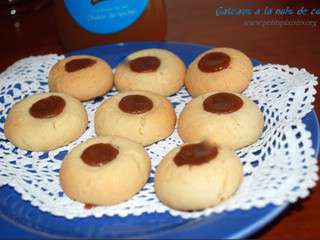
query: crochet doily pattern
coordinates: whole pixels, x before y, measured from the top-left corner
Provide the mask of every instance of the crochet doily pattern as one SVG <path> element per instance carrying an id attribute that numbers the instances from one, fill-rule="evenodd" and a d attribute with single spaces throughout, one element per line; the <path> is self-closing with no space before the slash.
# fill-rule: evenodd
<path id="1" fill-rule="evenodd" d="M 236 151 L 244 166 L 244 179 L 239 189 L 234 196 L 216 207 L 194 212 L 182 212 L 173 210 L 163 205 L 157 198 L 154 192 L 153 181 L 156 167 L 162 158 L 173 148 L 182 143 L 176 131 L 168 138 L 145 148 L 152 161 L 151 179 L 138 194 L 128 201 L 114 206 L 85 209 L 83 204 L 69 199 L 63 192 L 59 184 L 59 170 L 63 158 L 73 147 L 87 139 L 95 136 L 93 122 L 95 110 L 101 104 L 103 100 L 117 93 L 115 88 L 105 96 L 84 103 L 89 115 L 89 129 L 77 140 L 68 145 L 50 152 L 34 152 L 22 150 L 11 144 L 4 135 L 4 125 L 7 114 L 13 105 L 27 96 L 35 93 L 48 91 L 47 76 L 52 65 L 65 56 L 51 55 L 23 59 L 17 62 L 0 75 L 0 187 L 8 184 L 21 194 L 22 198 L 41 210 L 57 216 L 63 216 L 69 219 L 90 216 L 100 217 L 105 215 L 125 217 L 129 215 L 139 216 L 143 213 L 160 213 L 168 211 L 171 215 L 191 218 L 238 209 L 249 209 L 255 207 L 263 207 L 270 203 L 278 205 L 288 202 L 294 202 L 298 199 L 306 197 L 318 178 L 317 173 L 318 168 L 311 140 L 311 134 L 306 129 L 301 119 L 313 109 L 312 102 L 314 101 L 316 77 L 303 69 L 292 68 L 288 66 L 269 64 L 254 67 L 254 76 L 248 88 L 244 93 L 258 104 L 264 115 L 265 125 L 262 137 L 254 144 Z M 169 97 L 178 115 L 186 103 L 192 99 L 184 88 L 173 96 Z"/>

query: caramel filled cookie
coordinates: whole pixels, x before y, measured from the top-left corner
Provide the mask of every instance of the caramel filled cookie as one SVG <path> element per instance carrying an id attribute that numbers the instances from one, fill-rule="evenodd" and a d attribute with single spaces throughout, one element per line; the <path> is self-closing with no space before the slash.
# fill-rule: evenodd
<path id="1" fill-rule="evenodd" d="M 180 115 L 178 123 L 178 131 L 180 136 L 185 142 L 189 142 L 206 140 L 217 144 L 235 149 L 243 147 L 253 143 L 262 135 L 263 126 L 264 122 L 262 113 L 256 104 L 248 98 L 243 95 L 229 92 L 210 92 L 193 99 L 186 105 Z"/>
<path id="2" fill-rule="evenodd" d="M 139 91 L 129 91 L 114 96 L 104 101 L 98 108 L 95 115 L 95 131 L 98 136 L 114 135 L 128 138 L 145 146 L 151 144 L 167 137 L 173 132 L 175 126 L 176 120 L 175 112 L 170 102 L 163 96 L 151 92 Z"/>
<path id="3" fill-rule="evenodd" d="M 87 55 L 78 55 L 74 56 L 68 57 L 56 63 L 50 71 L 48 78 L 49 88 L 51 92 L 60 92 L 74 97 L 82 101 L 88 100 L 103 95 L 112 88 L 113 82 L 113 77 L 112 70 L 108 63 L 101 59 L 93 56 Z"/>
<path id="4" fill-rule="evenodd" d="M 41 93 L 39 94 L 31 95 L 13 106 L 9 113 L 5 123 L 4 131 L 7 138 L 16 146 L 23 149 L 34 151 L 46 151 L 55 149 L 65 145 L 75 140 L 81 136 L 87 127 L 88 122 L 87 113 L 84 107 L 79 100 L 64 94 L 58 93 Z"/>
<path id="5" fill-rule="evenodd" d="M 130 54 L 125 61 L 117 66 L 115 74 L 115 84 L 118 90 L 121 92 L 136 90 L 150 91 L 164 96 L 168 96 L 178 92 L 184 83 L 185 71 L 186 71 L 184 63 L 176 55 L 169 51 L 161 49 L 146 49 Z"/>
<path id="6" fill-rule="evenodd" d="M 160 201 L 166 205 L 174 209 L 187 211 L 188 210 L 200 210 L 205 208 L 212 207 L 229 198 L 238 188 L 242 180 L 242 165 L 239 159 L 232 150 L 226 148 L 220 147 L 204 142 L 197 142 L 185 144 L 172 150 L 166 155 L 157 168 L 155 178 L 155 192 Z"/>
<path id="7" fill-rule="evenodd" d="M 240 93 L 247 88 L 252 77 L 253 73 L 253 67 L 250 59 L 244 54 L 236 49 L 228 48 L 215 48 L 205 52 L 199 56 L 189 65 L 186 76 L 185 84 L 189 93 L 194 97 L 212 91 L 223 91 Z"/>
<path id="8" fill-rule="evenodd" d="M 140 190 L 148 180 L 151 165 L 149 157 L 142 146 L 134 142 L 124 138 L 118 137 L 98 137 L 89 140 L 75 147 L 63 160 L 60 171 L 60 184 L 63 190 L 68 197 L 86 204 L 95 205 L 113 205 L 128 200 Z"/>

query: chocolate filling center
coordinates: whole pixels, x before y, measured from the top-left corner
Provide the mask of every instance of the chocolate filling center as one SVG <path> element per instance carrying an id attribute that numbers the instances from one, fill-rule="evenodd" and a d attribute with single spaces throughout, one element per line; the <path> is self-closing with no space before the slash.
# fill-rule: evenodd
<path id="1" fill-rule="evenodd" d="M 118 105 L 120 109 L 124 112 L 132 114 L 141 114 L 151 110 L 153 108 L 153 104 L 152 100 L 145 96 L 141 95 L 129 95 L 122 98 Z"/>
<path id="2" fill-rule="evenodd" d="M 103 166 L 116 158 L 119 152 L 118 149 L 117 149 L 110 144 L 106 143 L 98 143 L 88 147 L 82 152 L 81 157 L 81 158 L 87 165 L 95 167 Z"/>
<path id="3" fill-rule="evenodd" d="M 72 72 L 79 71 L 79 70 L 93 66 L 96 62 L 97 61 L 89 58 L 81 58 L 79 59 L 74 59 L 70 61 L 65 64 L 65 70 L 68 72 Z"/>
<path id="4" fill-rule="evenodd" d="M 64 109 L 65 105 L 65 101 L 62 97 L 53 95 L 42 99 L 36 102 L 30 107 L 29 112 L 33 117 L 43 119 L 48 118 L 52 118 L 60 114 Z"/>
<path id="5" fill-rule="evenodd" d="M 242 107 L 243 103 L 242 99 L 236 95 L 231 93 L 217 93 L 206 98 L 203 102 L 203 107 L 205 111 L 213 113 L 220 113 L 218 114 L 230 113 L 234 112 L 238 110 Z"/>
<path id="6" fill-rule="evenodd" d="M 160 59 L 156 57 L 152 56 L 145 56 L 143 57 L 139 57 L 134 59 L 129 62 L 130 69 L 135 72 L 139 73 L 154 72 L 157 70 L 161 63 Z"/>
<path id="7" fill-rule="evenodd" d="M 221 52 L 212 52 L 205 54 L 200 60 L 198 63 L 198 67 L 202 72 L 206 72 L 207 73 L 220 71 L 228 67 L 230 63 L 231 59 L 230 59 L 229 55 L 226 54 Z"/>
<path id="8" fill-rule="evenodd" d="M 218 151 L 217 147 L 209 145 L 208 143 L 202 142 L 201 143 L 191 144 L 184 145 L 174 157 L 174 161 L 177 166 L 188 165 L 200 165 L 204 163 L 206 163 L 212 160 L 217 156 L 218 152 Z"/>

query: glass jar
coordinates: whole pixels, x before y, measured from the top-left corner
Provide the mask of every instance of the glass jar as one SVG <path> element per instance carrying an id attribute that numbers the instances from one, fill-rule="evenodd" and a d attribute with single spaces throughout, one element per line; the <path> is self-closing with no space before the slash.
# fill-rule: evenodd
<path id="1" fill-rule="evenodd" d="M 166 32 L 166 13 L 164 0 L 55 0 L 54 5 L 54 9 L 58 35 L 62 45 L 68 50 L 75 50 L 100 45 L 123 42 L 138 41 L 164 41 Z"/>

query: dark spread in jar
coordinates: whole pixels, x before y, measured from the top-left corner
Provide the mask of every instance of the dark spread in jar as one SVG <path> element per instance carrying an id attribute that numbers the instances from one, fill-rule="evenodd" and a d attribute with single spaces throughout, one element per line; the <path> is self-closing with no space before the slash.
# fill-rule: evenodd
<path id="1" fill-rule="evenodd" d="M 118 149 L 117 149 L 110 144 L 106 143 L 98 143 L 88 147 L 82 152 L 81 157 L 81 158 L 86 164 L 90 166 L 97 167 L 102 166 L 115 159 L 119 153 Z"/>
<path id="2" fill-rule="evenodd" d="M 221 52 L 212 52 L 205 54 L 200 60 L 198 63 L 198 67 L 201 71 L 206 73 L 215 72 L 222 70 L 228 67 L 230 63 L 231 59 L 230 59 L 229 55 L 226 54 Z"/>
<path id="3" fill-rule="evenodd" d="M 93 66 L 96 62 L 97 61 L 89 58 L 81 58 L 79 59 L 73 59 L 65 64 L 65 70 L 68 72 L 75 72 L 80 70 L 86 68 Z"/>
<path id="4" fill-rule="evenodd" d="M 191 144 L 184 145 L 174 157 L 174 161 L 177 166 L 188 165 L 200 165 L 204 163 L 206 163 L 212 160 L 217 156 L 218 152 L 218 151 L 217 147 L 209 145 L 208 143 L 202 142 L 201 143 Z"/>
<path id="5" fill-rule="evenodd" d="M 65 101 L 62 97 L 53 95 L 42 99 L 34 103 L 29 110 L 29 112 L 33 117 L 43 119 L 48 118 L 52 118 L 60 114 L 64 109 L 65 105 Z"/>
<path id="6" fill-rule="evenodd" d="M 124 112 L 132 114 L 141 114 L 149 111 L 153 108 L 153 104 L 152 100 L 145 96 L 141 95 L 129 95 L 122 98 L 118 105 L 120 109 Z"/>
<path id="7" fill-rule="evenodd" d="M 128 12 L 132 7 L 139 6 L 145 1 L 105 1 L 100 0 L 72 1 L 54 0 L 53 3 L 54 3 L 53 7 L 58 36 L 63 47 L 69 50 L 77 50 L 99 45 L 123 42 L 146 41 L 164 41 L 167 27 L 167 20 L 165 2 L 164 0 L 148 0 L 148 4 L 140 17 L 133 23 L 123 30 L 109 34 L 101 34 L 89 31 L 82 27 L 77 20 L 73 17 L 68 8 L 66 2 L 74 6 L 77 14 L 87 21 L 90 21 L 90 26 L 95 28 L 95 24 L 101 22 L 107 22 L 111 15 L 116 15 L 114 19 L 120 22 L 130 16 L 133 12 Z M 89 8 L 76 7 L 79 5 L 83 5 L 83 3 L 79 4 L 79 2 L 88 2 Z M 111 9 L 103 7 L 104 3 L 111 5 Z M 102 15 L 104 14 L 111 14 L 108 16 Z M 120 8 L 125 5 L 124 9 Z"/>
<path id="8" fill-rule="evenodd" d="M 156 57 L 152 56 L 146 56 L 142 57 L 139 57 L 129 61 L 129 65 L 131 70 L 138 73 L 154 72 L 157 70 L 161 63 L 160 59 Z"/>
<path id="9" fill-rule="evenodd" d="M 203 102 L 203 106 L 204 110 L 208 112 L 221 114 L 234 112 L 238 110 L 242 107 L 243 103 L 242 99 L 236 95 L 231 93 L 223 93 L 225 92 L 221 93 L 214 94 L 206 98 Z"/>

